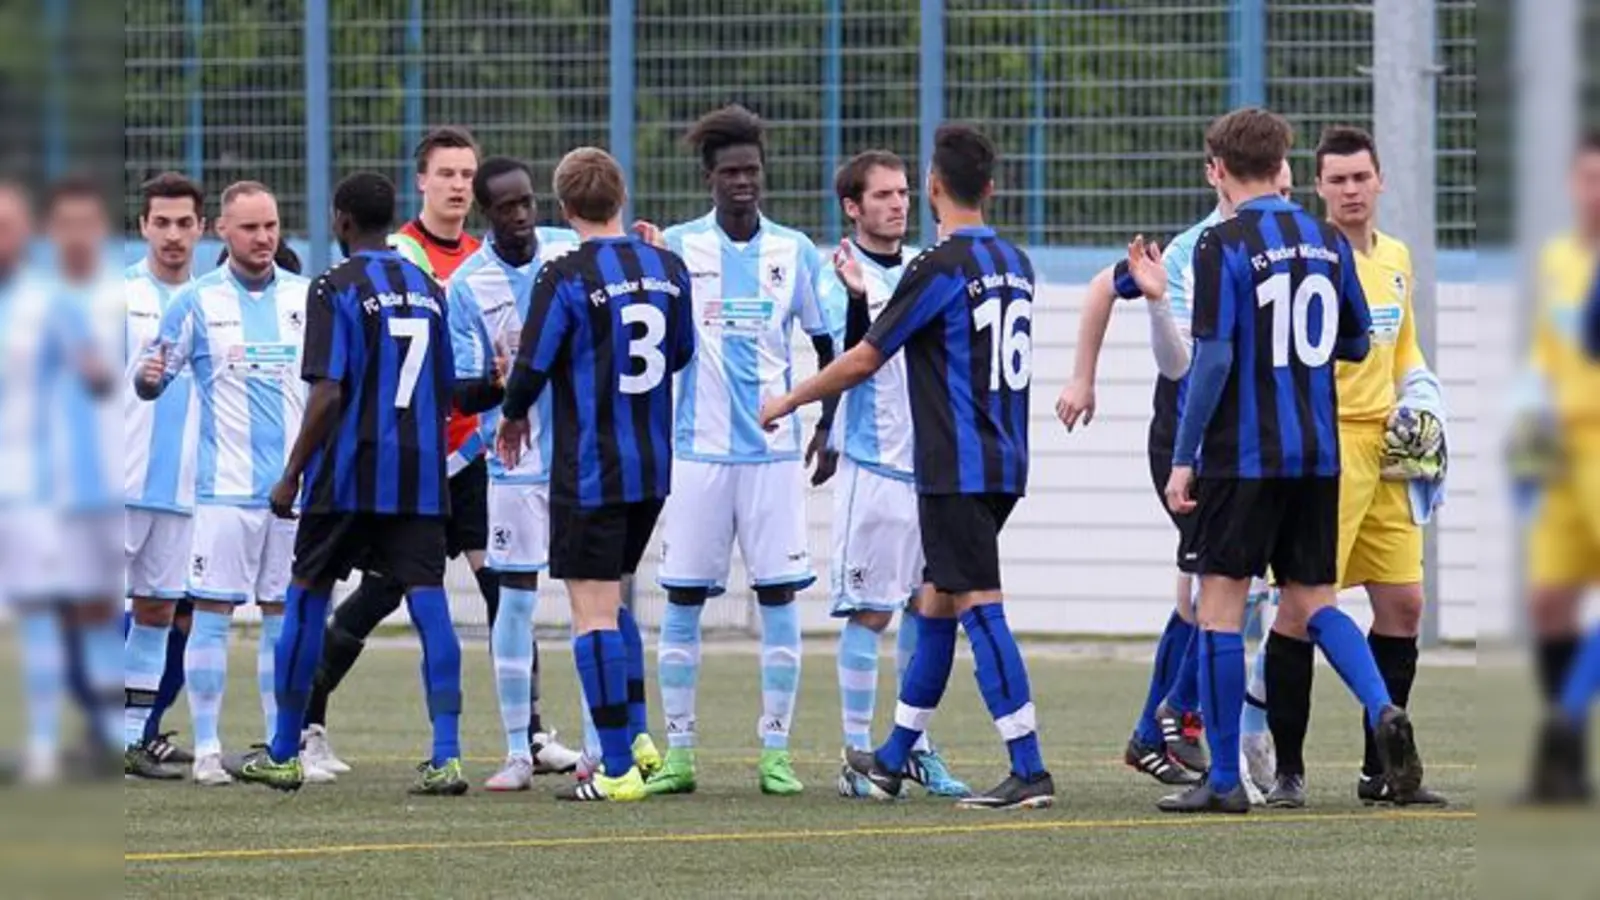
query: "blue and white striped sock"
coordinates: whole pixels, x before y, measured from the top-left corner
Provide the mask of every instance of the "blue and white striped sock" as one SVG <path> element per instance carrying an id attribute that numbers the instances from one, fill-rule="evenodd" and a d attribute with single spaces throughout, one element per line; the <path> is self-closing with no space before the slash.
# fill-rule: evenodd
<path id="1" fill-rule="evenodd" d="M 282 614 L 267 614 L 264 609 L 258 646 L 257 670 L 260 701 L 265 724 L 265 740 L 269 746 L 273 744 L 277 723 L 278 706 L 275 673 L 276 648 L 284 628 L 284 618 Z"/>
<path id="2" fill-rule="evenodd" d="M 28 718 L 28 752 L 33 758 L 54 759 L 58 755 L 60 742 L 62 697 L 65 685 L 63 633 L 55 610 L 31 610 L 22 615 L 20 623 L 23 678 Z"/>
<path id="3" fill-rule="evenodd" d="M 538 596 L 536 591 L 512 587 L 502 582 L 500 589 L 500 605 L 491 634 L 491 645 L 499 707 L 509 755 L 524 758 L 532 758 L 529 730 L 531 718 L 531 671 L 534 649 L 533 622 Z"/>
<path id="4" fill-rule="evenodd" d="M 704 606 L 669 603 L 664 610 L 658 649 L 658 672 L 669 747 L 675 749 L 693 749 L 696 739 L 696 694 L 701 654 L 701 616 Z"/>
<path id="5" fill-rule="evenodd" d="M 801 666 L 801 649 L 797 610 L 793 602 L 777 605 L 763 605 L 759 607 L 763 626 L 761 666 L 763 703 L 763 715 L 757 727 L 765 749 L 787 750 L 789 744 L 789 733 L 798 692 Z"/>
<path id="6" fill-rule="evenodd" d="M 197 758 L 222 752 L 219 729 L 220 711 L 227 681 L 228 659 L 228 643 L 231 615 L 196 608 L 193 615 L 190 636 L 184 659 L 187 692 L 195 738 L 195 754 Z"/>
<path id="7" fill-rule="evenodd" d="M 844 745 L 851 749 L 864 750 L 869 749 L 875 706 L 879 657 L 879 634 L 855 621 L 847 621 L 840 635 L 837 659 L 837 673 L 840 692 Z"/>
<path id="8" fill-rule="evenodd" d="M 134 622 L 129 629 L 124 644 L 124 686 L 126 699 L 124 709 L 124 744 L 134 746 L 144 742 L 146 726 L 151 716 L 163 675 L 168 643 L 168 626 L 149 626 Z"/>

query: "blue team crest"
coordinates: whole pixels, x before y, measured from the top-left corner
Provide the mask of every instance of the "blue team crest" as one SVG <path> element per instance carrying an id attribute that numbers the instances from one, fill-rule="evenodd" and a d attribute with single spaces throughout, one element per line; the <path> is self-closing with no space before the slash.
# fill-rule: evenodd
<path id="1" fill-rule="evenodd" d="M 784 285 L 787 277 L 786 270 L 779 264 L 773 264 L 768 267 L 768 282 L 772 287 L 781 289 Z"/>
<path id="2" fill-rule="evenodd" d="M 1392 287 L 1394 291 L 1396 302 L 1403 302 L 1406 294 L 1407 281 L 1404 273 L 1397 272 L 1392 275 Z"/>

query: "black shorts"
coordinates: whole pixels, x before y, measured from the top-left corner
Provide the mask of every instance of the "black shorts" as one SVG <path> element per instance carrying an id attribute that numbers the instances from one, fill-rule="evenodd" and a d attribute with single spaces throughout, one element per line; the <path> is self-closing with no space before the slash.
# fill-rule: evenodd
<path id="1" fill-rule="evenodd" d="M 932 584 L 940 592 L 956 594 L 1001 589 L 998 537 L 1019 498 L 1014 495 L 992 493 L 919 495 L 919 523 L 925 560 L 924 581 Z"/>
<path id="2" fill-rule="evenodd" d="M 549 570 L 552 578 L 580 580 L 619 581 L 622 576 L 635 573 L 650 539 L 663 505 L 660 498 L 638 502 L 585 508 L 552 500 L 550 506 L 551 531 L 549 555 Z"/>
<path id="3" fill-rule="evenodd" d="M 444 517 L 391 515 L 359 513 L 308 513 L 301 516 L 297 529 L 293 574 L 296 579 L 316 584 L 333 582 L 344 578 L 357 569 L 387 576 L 406 587 L 442 585 L 446 562 L 446 523 Z"/>
<path id="4" fill-rule="evenodd" d="M 480 456 L 448 480 L 451 514 L 446 523 L 446 553 L 450 559 L 469 551 L 483 551 L 487 548 L 488 517 L 487 494 L 488 476 L 486 458 Z"/>
<path id="5" fill-rule="evenodd" d="M 1210 479 L 1201 477 L 1195 480 L 1193 496 L 1197 504 L 1193 514 L 1196 522 L 1181 552 L 1197 573 L 1240 579 L 1265 576 L 1269 566 L 1276 583 L 1316 586 L 1336 583 L 1339 512 L 1339 478 L 1331 477 L 1251 479 Z"/>
<path id="6" fill-rule="evenodd" d="M 1196 518 L 1195 513 L 1180 514 L 1172 512 L 1166 501 L 1165 492 L 1172 468 L 1172 452 L 1170 447 L 1164 450 L 1152 445 L 1147 453 L 1152 481 L 1160 507 L 1169 517 L 1179 534 L 1177 557 L 1178 570 L 1186 574 L 1196 574 L 1193 561 L 1184 559 L 1184 546 L 1192 541 Z"/>

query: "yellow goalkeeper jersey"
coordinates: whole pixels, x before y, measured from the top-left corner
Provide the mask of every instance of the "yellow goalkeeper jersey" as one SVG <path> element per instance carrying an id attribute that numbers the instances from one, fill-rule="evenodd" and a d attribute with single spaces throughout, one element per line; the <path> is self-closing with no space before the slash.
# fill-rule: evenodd
<path id="1" fill-rule="evenodd" d="M 1596 255 L 1573 234 L 1567 234 L 1549 241 L 1541 254 L 1538 305 L 1534 324 L 1530 357 L 1533 368 L 1544 377 L 1560 419 L 1570 432 L 1588 432 L 1581 439 L 1590 447 L 1600 442 L 1600 366 L 1588 358 L 1583 347 L 1582 322 L 1584 308 L 1596 269 Z"/>
<path id="2" fill-rule="evenodd" d="M 1366 359 L 1359 363 L 1338 362 L 1336 370 L 1340 422 L 1386 422 L 1397 401 L 1397 385 L 1406 372 L 1426 363 L 1417 340 L 1413 309 L 1414 281 L 1409 248 L 1400 240 L 1375 231 L 1370 254 L 1356 251 L 1357 273 L 1371 312 L 1371 349 Z"/>

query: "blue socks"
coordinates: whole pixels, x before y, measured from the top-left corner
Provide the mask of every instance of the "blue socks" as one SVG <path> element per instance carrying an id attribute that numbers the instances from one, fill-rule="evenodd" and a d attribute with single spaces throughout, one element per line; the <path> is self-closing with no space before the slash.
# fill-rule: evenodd
<path id="1" fill-rule="evenodd" d="M 1241 734 L 1262 734 L 1269 730 L 1266 708 L 1265 664 L 1266 656 L 1264 643 L 1256 654 L 1250 666 L 1245 699 L 1245 703 L 1240 724 Z"/>
<path id="2" fill-rule="evenodd" d="M 28 753 L 37 758 L 54 759 L 59 751 L 62 697 L 65 686 L 65 658 L 62 627 L 54 609 L 32 609 L 21 614 L 19 625 L 24 688 L 28 720 Z"/>
<path id="3" fill-rule="evenodd" d="M 1003 607 L 997 603 L 973 607 L 961 616 L 961 623 L 971 643 L 975 659 L 975 672 L 979 688 L 1002 739 L 1006 742 L 1014 775 L 1025 780 L 1045 772 L 1036 732 L 1037 722 L 1026 669 L 1016 642 L 1008 626 Z"/>
<path id="4" fill-rule="evenodd" d="M 167 627 L 141 625 L 134 622 L 127 631 L 124 647 L 124 679 L 125 701 L 123 742 L 128 746 L 140 745 L 145 739 L 148 722 L 152 716 L 152 708 L 157 698 L 168 646 Z"/>
<path id="5" fill-rule="evenodd" d="M 191 717 L 195 735 L 195 754 L 197 758 L 222 752 L 219 729 L 220 710 L 227 679 L 228 659 L 228 638 L 232 615 L 197 608 L 192 615 L 191 631 L 184 659 L 184 666 Z"/>
<path id="6" fill-rule="evenodd" d="M 956 619 L 917 617 L 914 621 L 918 629 L 917 648 L 902 679 L 894 718 L 895 724 L 888 738 L 876 751 L 878 762 L 889 771 L 898 772 L 904 769 L 910 754 L 926 730 L 947 686 L 953 664 L 956 646 L 957 624 Z"/>
<path id="7" fill-rule="evenodd" d="M 176 623 L 168 630 L 166 644 L 166 659 L 154 703 L 145 724 L 144 736 L 145 740 L 155 740 L 159 735 L 164 714 L 176 700 L 185 683 L 184 658 L 188 640 L 188 631 L 181 629 Z"/>
<path id="8" fill-rule="evenodd" d="M 330 597 L 329 592 L 313 592 L 292 583 L 288 588 L 281 634 L 275 646 L 274 679 L 277 706 L 276 719 L 269 746 L 269 756 L 276 762 L 286 762 L 298 756 L 304 716 L 318 663 L 321 658 Z M 191 675 L 191 695 L 195 692 Z M 200 614 L 197 610 L 196 625 Z"/>
<path id="9" fill-rule="evenodd" d="M 618 630 L 602 630 L 580 635 L 574 638 L 574 653 L 580 681 L 601 743 L 603 768 L 608 777 L 619 778 L 633 768 L 627 696 L 628 659 L 623 639 Z"/>
<path id="10" fill-rule="evenodd" d="M 1240 784 L 1240 722 L 1245 699 L 1244 639 L 1240 633 L 1201 631 L 1198 636 L 1200 647 L 1200 689 L 1208 742 L 1211 752 L 1211 768 L 1207 779 L 1213 791 L 1220 794 L 1233 790 Z"/>
<path id="11" fill-rule="evenodd" d="M 499 594 L 499 607 L 491 632 L 491 650 L 499 708 L 509 756 L 531 758 L 531 748 L 529 731 L 532 711 L 532 689 L 531 672 L 534 650 L 533 620 L 537 606 L 537 591 L 510 586 L 502 581 Z"/>
<path id="12" fill-rule="evenodd" d="M 1157 645 L 1147 697 L 1134 732 L 1140 744 L 1147 747 L 1163 745 L 1163 735 L 1155 718 L 1156 710 L 1169 694 L 1190 651 L 1190 645 L 1196 630 L 1194 626 L 1173 611 Z"/>
<path id="13" fill-rule="evenodd" d="M 790 594 L 790 601 L 777 605 L 759 605 L 762 624 L 761 676 L 762 680 L 763 714 L 757 726 L 765 749 L 788 749 L 789 733 L 798 692 L 801 666 L 801 643 L 797 609 Z"/>
<path id="14" fill-rule="evenodd" d="M 669 602 L 664 609 L 658 647 L 658 677 L 666 723 L 669 748 L 688 749 L 695 747 L 696 733 L 696 692 L 701 654 L 701 619 L 703 604 L 682 604 Z"/>
<path id="15" fill-rule="evenodd" d="M 870 747 L 870 735 L 875 706 L 879 656 L 879 634 L 852 620 L 847 620 L 840 635 L 837 659 L 837 674 L 840 693 L 844 742 L 849 749 L 865 750 Z"/>
<path id="16" fill-rule="evenodd" d="M 626 685 L 630 742 L 639 735 L 648 733 L 649 727 L 645 677 L 645 663 L 642 637 L 635 618 L 627 607 L 621 606 L 618 613 L 618 629 L 625 649 L 627 666 Z"/>
<path id="17" fill-rule="evenodd" d="M 407 593 L 408 612 L 421 640 L 423 651 L 422 676 L 433 734 L 431 765 L 438 767 L 450 759 L 460 757 L 459 720 L 462 705 L 461 686 L 461 654 L 459 642 L 451 622 L 446 594 L 441 586 L 410 588 Z"/>
<path id="18" fill-rule="evenodd" d="M 896 634 L 896 686 L 902 684 L 916 652 L 921 629 L 919 613 L 908 605 L 902 612 L 900 624 Z M 932 751 L 932 746 L 928 733 L 925 729 L 913 746 L 913 751 Z"/>
<path id="19" fill-rule="evenodd" d="M 1366 637 L 1351 619 L 1336 607 L 1328 606 L 1319 610 L 1309 618 L 1307 626 L 1309 637 L 1319 647 L 1334 669 L 1363 706 L 1369 725 L 1376 728 L 1382 709 L 1393 701 L 1375 661 Z"/>
<path id="20" fill-rule="evenodd" d="M 284 627 L 285 615 L 264 615 L 261 621 L 261 630 L 258 646 L 258 688 L 265 724 L 265 736 L 268 746 L 272 745 L 277 724 L 276 679 L 276 648 Z M 300 730 L 297 725 L 296 732 L 297 738 Z"/>
<path id="21" fill-rule="evenodd" d="M 1588 712 L 1595 694 L 1600 690 L 1600 626 L 1596 626 L 1583 641 L 1578 654 L 1570 668 L 1560 696 L 1560 709 L 1573 723 L 1584 724 L 1588 722 Z"/>

